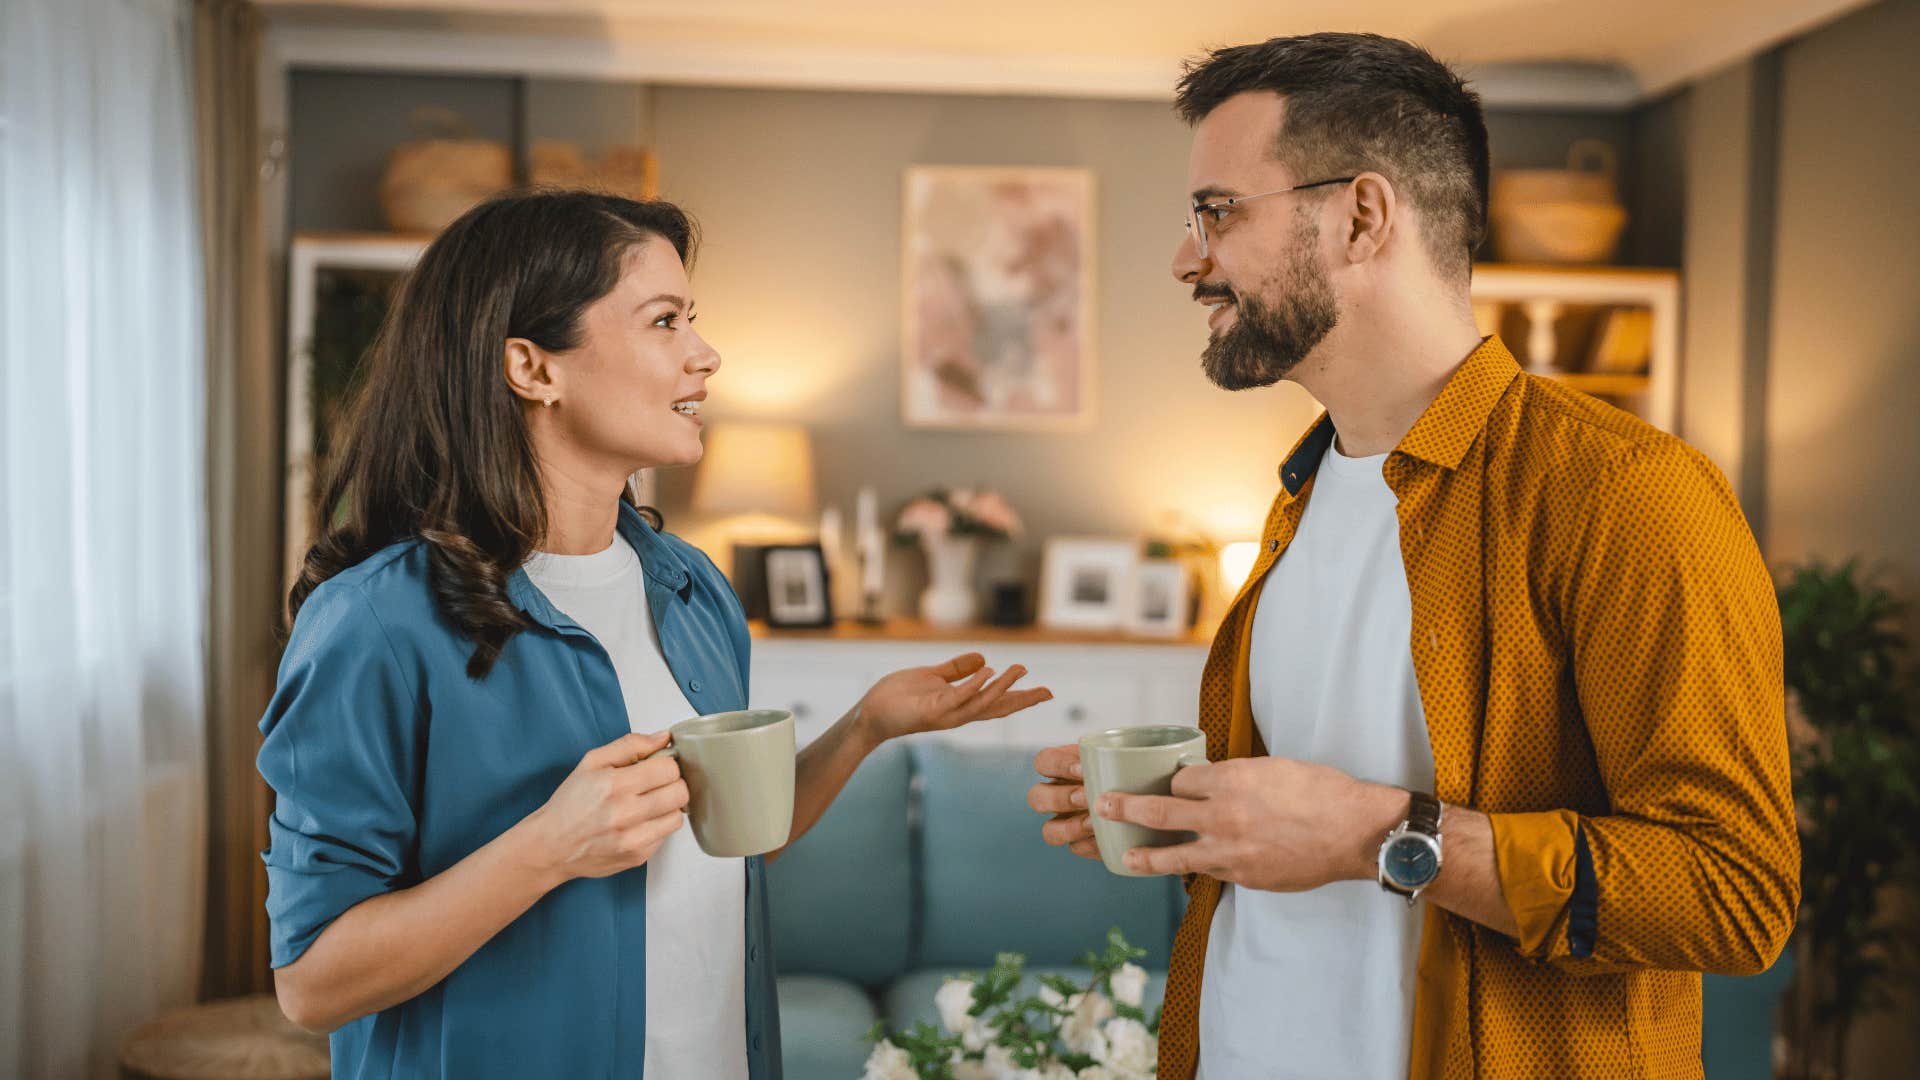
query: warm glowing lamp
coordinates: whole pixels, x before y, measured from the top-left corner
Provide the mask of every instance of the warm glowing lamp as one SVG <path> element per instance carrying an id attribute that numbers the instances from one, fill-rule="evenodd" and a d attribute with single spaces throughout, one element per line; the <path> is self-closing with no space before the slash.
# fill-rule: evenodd
<path id="1" fill-rule="evenodd" d="M 809 519 L 815 510 L 815 489 L 811 445 L 806 428 L 791 424 L 720 421 L 706 435 L 704 456 L 696 478 L 693 504 L 700 512 L 717 516 L 760 515 L 793 520 Z"/>
<path id="2" fill-rule="evenodd" d="M 1260 545 L 1253 541 L 1242 541 L 1226 544 L 1220 551 L 1219 559 L 1222 589 L 1230 596 L 1237 593 L 1250 574 L 1257 559 Z"/>

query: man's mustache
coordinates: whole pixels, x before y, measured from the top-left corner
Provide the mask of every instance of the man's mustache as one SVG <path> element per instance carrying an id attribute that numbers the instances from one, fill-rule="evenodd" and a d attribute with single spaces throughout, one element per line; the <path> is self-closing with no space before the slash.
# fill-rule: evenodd
<path id="1" fill-rule="evenodd" d="M 1219 299 L 1231 302 L 1237 302 L 1231 288 L 1222 283 L 1209 284 L 1205 283 L 1200 283 L 1195 285 L 1193 292 L 1193 299 L 1197 302 L 1213 299 Z"/>

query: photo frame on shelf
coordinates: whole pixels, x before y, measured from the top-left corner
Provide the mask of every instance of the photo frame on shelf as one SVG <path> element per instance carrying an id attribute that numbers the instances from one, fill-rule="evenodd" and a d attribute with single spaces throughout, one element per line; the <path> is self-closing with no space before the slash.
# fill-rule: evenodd
<path id="1" fill-rule="evenodd" d="M 1044 547 L 1039 623 L 1050 628 L 1092 630 L 1118 630 L 1128 625 L 1133 611 L 1136 568 L 1140 562 L 1138 542 L 1127 539 L 1080 538 L 1051 538 Z"/>
<path id="2" fill-rule="evenodd" d="M 832 626 L 833 618 L 829 573 L 821 544 L 769 545 L 761 550 L 762 579 L 766 597 L 766 621 L 769 626 L 781 628 L 819 628 Z"/>
<path id="3" fill-rule="evenodd" d="M 1188 569 L 1185 564 L 1174 560 L 1154 559 L 1141 562 L 1135 571 L 1132 606 L 1129 613 L 1128 628 L 1131 632 L 1145 636 L 1177 637 L 1189 629 L 1190 598 Z"/>

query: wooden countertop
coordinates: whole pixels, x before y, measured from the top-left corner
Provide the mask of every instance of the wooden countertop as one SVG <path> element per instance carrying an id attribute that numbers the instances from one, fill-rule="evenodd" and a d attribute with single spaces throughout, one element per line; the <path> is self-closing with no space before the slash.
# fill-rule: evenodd
<path id="1" fill-rule="evenodd" d="M 892 619 L 875 626 L 853 621 L 839 621 L 832 628 L 808 629 L 771 628 L 758 619 L 749 623 L 752 637 L 758 640 L 822 641 L 833 642 L 933 642 L 1065 645 L 1208 646 L 1211 642 L 1211 634 L 1190 633 L 1174 637 L 1143 636 L 1121 631 L 1089 631 L 1049 628 L 1036 625 L 1009 627 L 975 624 L 952 628 L 931 626 L 918 619 Z"/>

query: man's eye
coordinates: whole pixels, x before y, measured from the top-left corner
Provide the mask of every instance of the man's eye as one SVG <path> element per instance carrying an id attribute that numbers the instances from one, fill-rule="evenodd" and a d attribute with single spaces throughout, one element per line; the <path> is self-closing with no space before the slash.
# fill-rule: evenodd
<path id="1" fill-rule="evenodd" d="M 1224 220 L 1231 208 L 1225 205 L 1215 205 L 1202 208 L 1201 213 L 1208 216 L 1210 224 L 1218 224 Z"/>

